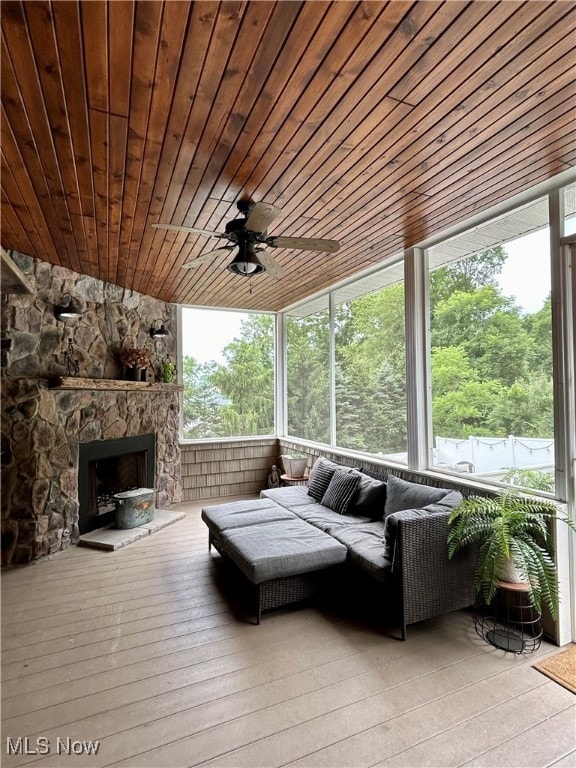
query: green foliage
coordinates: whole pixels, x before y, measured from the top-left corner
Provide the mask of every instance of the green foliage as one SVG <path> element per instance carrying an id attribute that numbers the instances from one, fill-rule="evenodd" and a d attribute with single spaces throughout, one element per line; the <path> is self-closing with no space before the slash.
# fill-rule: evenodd
<path id="1" fill-rule="evenodd" d="M 536 470 L 512 468 L 502 477 L 502 482 L 525 489 L 541 490 L 548 493 L 553 493 L 555 489 L 554 473 Z"/>
<path id="2" fill-rule="evenodd" d="M 507 259 L 506 252 L 502 246 L 495 246 L 447 266 L 436 269 L 430 275 L 430 297 L 432 306 L 437 306 L 439 302 L 458 291 L 473 292 L 485 286 L 491 286 L 496 287 L 496 277 L 500 272 Z"/>
<path id="3" fill-rule="evenodd" d="M 182 376 L 184 385 L 183 398 L 183 438 L 188 439 L 213 438 L 220 435 L 221 430 L 219 394 L 215 386 L 211 382 L 211 376 L 216 365 L 210 363 L 202 364 L 197 362 L 194 358 L 188 356 L 183 358 L 183 372 Z"/>
<path id="4" fill-rule="evenodd" d="M 209 363 L 199 363 L 190 356 L 183 359 L 184 406 L 184 437 L 188 439 L 222 437 L 240 435 L 271 434 L 274 428 L 274 318 L 267 315 L 254 315 L 241 323 L 240 336 L 232 341 L 224 350 L 225 364 Z"/>
<path id="5" fill-rule="evenodd" d="M 502 384 L 509 385 L 526 372 L 527 363 L 532 350 L 532 342 L 524 326 L 518 310 L 513 304 L 512 300 L 502 296 L 494 286 L 485 286 L 471 293 L 461 292 L 453 293 L 435 307 L 432 330 L 432 347 L 461 347 L 482 378 L 499 380 Z"/>
<path id="6" fill-rule="evenodd" d="M 321 442 L 330 442 L 330 415 L 329 411 L 330 393 L 329 358 L 329 315 L 325 311 L 302 318 L 289 317 L 287 324 L 287 387 L 288 409 L 288 432 L 292 435 Z"/>
<path id="7" fill-rule="evenodd" d="M 533 605 L 540 611 L 543 603 L 548 607 L 553 617 L 557 616 L 558 600 L 555 564 L 548 551 L 550 522 L 556 519 L 562 520 L 574 529 L 572 521 L 560 515 L 557 505 L 549 501 L 523 496 L 512 490 L 502 492 L 493 498 L 471 496 L 452 511 L 449 518 L 448 551 L 450 559 L 460 550 L 471 545 L 479 546 L 479 564 L 476 577 L 476 588 L 487 604 L 492 601 L 496 593 L 500 570 L 506 560 L 512 559 L 522 578 L 530 586 L 529 595 Z"/>
<path id="8" fill-rule="evenodd" d="M 499 246 L 465 259 L 450 267 L 435 270 L 431 275 L 431 348 L 434 434 L 455 438 L 465 438 L 471 435 L 481 436 L 514 434 L 529 437 L 551 437 L 553 433 L 553 401 L 551 347 L 551 319 L 549 298 L 540 312 L 522 316 L 513 299 L 503 296 L 497 286 L 495 278 L 506 258 L 505 250 Z"/>
<path id="9" fill-rule="evenodd" d="M 501 295 L 496 278 L 507 256 L 500 245 L 434 271 L 430 274 L 431 320 L 431 363 L 434 434 L 447 437 L 498 436 L 553 437 L 550 299 L 539 312 L 523 315 L 513 298 Z M 400 453 L 407 449 L 404 307 L 404 283 L 398 282 L 335 307 L 335 336 L 336 434 L 338 446 L 379 454 Z M 269 433 L 273 430 L 274 360 L 273 316 L 254 315 L 242 323 L 237 336 L 224 351 L 224 362 L 202 364 L 189 357 L 183 362 L 185 438 Z M 328 310 L 307 316 L 287 318 L 287 380 L 288 434 L 324 443 L 330 442 L 330 347 Z"/>
<path id="10" fill-rule="evenodd" d="M 336 367 L 336 433 L 338 446 L 376 453 L 393 453 L 406 451 L 406 433 L 405 341 L 404 332 L 404 290 L 402 284 L 393 284 L 376 292 L 362 296 L 337 308 L 335 349 Z"/>

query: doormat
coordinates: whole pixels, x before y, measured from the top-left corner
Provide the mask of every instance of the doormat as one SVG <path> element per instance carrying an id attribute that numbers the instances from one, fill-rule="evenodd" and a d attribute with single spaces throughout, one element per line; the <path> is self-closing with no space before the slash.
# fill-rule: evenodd
<path id="1" fill-rule="evenodd" d="M 536 669 L 572 692 L 576 694 L 576 645 L 572 643 L 569 648 L 551 656 L 533 665 Z"/>

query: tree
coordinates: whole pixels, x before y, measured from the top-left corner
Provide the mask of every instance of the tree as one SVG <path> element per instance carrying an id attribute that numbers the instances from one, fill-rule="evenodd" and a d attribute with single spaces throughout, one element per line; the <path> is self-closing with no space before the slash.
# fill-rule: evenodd
<path id="1" fill-rule="evenodd" d="M 219 390 L 224 400 L 220 415 L 222 436 L 233 435 L 270 434 L 274 429 L 274 317 L 267 315 L 251 315 L 248 319 L 241 322 L 240 338 L 234 340 L 224 348 L 223 353 L 226 364 L 218 365 L 213 371 L 210 378 L 212 384 Z"/>
<path id="2" fill-rule="evenodd" d="M 186 356 L 183 360 L 183 438 L 188 439 L 209 438 L 218 436 L 220 432 L 220 398 L 217 390 L 211 382 L 211 376 L 216 365 L 212 363 L 201 364 L 192 357 Z"/>
<path id="3" fill-rule="evenodd" d="M 432 390 L 434 398 L 456 391 L 465 383 L 476 379 L 477 375 L 471 366 L 467 352 L 461 347 L 455 346 L 433 348 L 431 355 L 432 385 Z"/>
<path id="4" fill-rule="evenodd" d="M 497 404 L 502 395 L 502 387 L 499 382 L 493 380 L 485 381 L 472 380 L 465 383 L 458 389 L 433 398 L 434 430 L 435 435 L 444 436 L 452 438 L 468 438 L 471 434 L 489 436 L 495 434 L 491 426 L 494 422 L 492 415 Z"/>
<path id="5" fill-rule="evenodd" d="M 430 277 L 430 302 L 432 308 L 455 292 L 473 292 L 485 286 L 497 287 L 496 279 L 507 259 L 507 255 L 503 247 L 498 245 L 467 257 L 449 265 L 432 270 Z"/>
<path id="6" fill-rule="evenodd" d="M 551 297 L 549 293 L 541 310 L 531 314 L 527 314 L 524 318 L 524 326 L 526 331 L 533 341 L 533 348 L 530 363 L 530 370 L 536 372 L 541 372 L 548 376 L 552 371 L 552 334 L 551 311 Z"/>
<path id="7" fill-rule="evenodd" d="M 323 442 L 330 442 L 330 389 L 329 328 L 328 313 L 324 311 L 301 318 L 289 317 L 287 324 L 287 378 L 288 428 L 289 434 L 303 438 Z"/>
<path id="8" fill-rule="evenodd" d="M 396 453 L 406 450 L 405 336 L 404 331 L 404 288 L 402 283 L 395 283 L 372 293 L 364 295 L 337 307 L 335 348 L 336 366 L 336 416 L 338 445 L 375 453 Z"/>
<path id="9" fill-rule="evenodd" d="M 554 438 L 553 409 L 553 381 L 551 376 L 540 372 L 536 372 L 517 381 L 504 391 L 495 407 L 492 422 L 494 429 L 498 428 L 501 434 L 510 434 L 528 437 Z"/>
<path id="10" fill-rule="evenodd" d="M 435 308 L 432 332 L 432 347 L 459 346 L 464 350 L 480 378 L 497 380 L 510 386 L 516 378 L 525 374 L 533 346 L 519 312 L 512 299 L 502 296 L 498 289 L 491 286 L 485 286 L 473 292 L 458 291 L 440 302 Z"/>

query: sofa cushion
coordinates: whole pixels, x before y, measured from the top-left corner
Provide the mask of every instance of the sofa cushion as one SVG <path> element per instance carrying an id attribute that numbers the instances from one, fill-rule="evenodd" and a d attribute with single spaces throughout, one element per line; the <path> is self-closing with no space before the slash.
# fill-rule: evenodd
<path id="1" fill-rule="evenodd" d="M 347 548 L 330 536 L 296 518 L 294 520 L 273 522 L 264 525 L 230 529 L 222 533 L 221 541 L 223 550 L 236 564 L 253 584 L 258 584 L 273 579 L 315 571 L 344 562 L 347 555 Z"/>
<path id="2" fill-rule="evenodd" d="M 339 541 L 349 547 L 353 546 L 364 540 L 371 539 L 377 540 L 380 544 L 383 555 L 384 549 L 384 543 L 385 525 L 384 521 L 374 521 L 370 520 L 365 522 L 356 522 L 335 528 L 331 535 Z"/>
<path id="3" fill-rule="evenodd" d="M 383 519 L 387 490 L 387 486 L 386 482 L 374 479 L 360 471 L 360 480 L 357 492 L 354 498 L 352 507 L 348 510 L 350 514 L 370 517 L 374 519 Z"/>
<path id="4" fill-rule="evenodd" d="M 336 539 L 347 546 L 350 559 L 371 576 L 380 581 L 384 581 L 391 572 L 391 563 L 386 554 L 384 536 L 385 525 L 383 521 L 373 521 L 366 523 L 358 523 L 341 527 L 332 531 L 331 535 Z"/>
<path id="5" fill-rule="evenodd" d="M 275 503 L 269 499 L 257 499 L 224 503 L 207 506 L 202 509 L 201 515 L 202 519 L 213 534 L 217 536 L 223 531 L 231 528 L 244 527 L 274 521 L 297 519 L 296 515 L 288 509 Z"/>
<path id="6" fill-rule="evenodd" d="M 339 469 L 339 465 L 325 458 L 318 458 L 311 470 L 308 482 L 308 494 L 317 501 L 321 502 L 335 471 Z"/>
<path id="7" fill-rule="evenodd" d="M 422 484 L 409 482 L 397 477 L 389 474 L 387 482 L 386 502 L 385 503 L 384 514 L 385 518 L 394 513 L 402 510 L 423 508 L 440 500 L 445 496 L 450 493 L 450 489 L 440 488 L 436 488 Z"/>
<path id="8" fill-rule="evenodd" d="M 358 472 L 349 471 L 342 469 L 338 469 L 333 474 L 327 489 L 322 498 L 320 503 L 325 506 L 340 514 L 347 514 L 351 505 L 360 481 L 360 476 Z"/>
<path id="9" fill-rule="evenodd" d="M 426 516 L 442 514 L 447 516 L 451 510 L 458 506 L 463 499 L 462 495 L 457 491 L 448 491 L 444 497 L 438 501 L 421 508 L 415 509 L 408 509 L 399 511 L 387 516 L 385 520 L 385 547 L 386 557 L 393 561 L 394 559 L 394 549 L 396 540 L 398 524 L 401 520 L 421 518 Z"/>
<path id="10" fill-rule="evenodd" d="M 295 508 L 301 505 L 307 505 L 311 503 L 311 499 L 306 486 L 288 486 L 277 488 L 265 489 L 260 492 L 260 498 L 271 500 L 289 509 Z"/>
<path id="11" fill-rule="evenodd" d="M 316 502 L 310 500 L 309 505 L 301 505 L 297 507 L 293 507 L 292 510 L 298 517 L 325 532 L 332 534 L 335 529 L 350 525 L 366 522 L 371 522 L 371 518 L 346 515 L 338 513 Z"/>
<path id="12" fill-rule="evenodd" d="M 391 562 L 387 559 L 383 553 L 382 547 L 374 539 L 367 539 L 349 549 L 349 556 L 351 560 L 375 579 L 382 582 L 387 580 L 391 573 L 392 569 Z"/>

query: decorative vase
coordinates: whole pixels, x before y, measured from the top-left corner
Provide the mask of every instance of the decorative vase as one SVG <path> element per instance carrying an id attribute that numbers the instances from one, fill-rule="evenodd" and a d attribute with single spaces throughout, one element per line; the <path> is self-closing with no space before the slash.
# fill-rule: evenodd
<path id="1" fill-rule="evenodd" d="M 145 381 L 146 372 L 145 368 L 132 367 L 127 369 L 127 376 L 128 380 L 135 381 Z"/>
<path id="2" fill-rule="evenodd" d="M 495 571 L 497 578 L 501 581 L 515 584 L 526 583 L 527 580 L 518 568 L 512 558 L 502 558 L 497 561 Z"/>
<path id="3" fill-rule="evenodd" d="M 282 455 L 281 458 L 285 474 L 291 477 L 300 478 L 305 476 L 305 472 L 308 462 L 308 457 L 302 458 L 293 457 L 289 455 Z"/>

